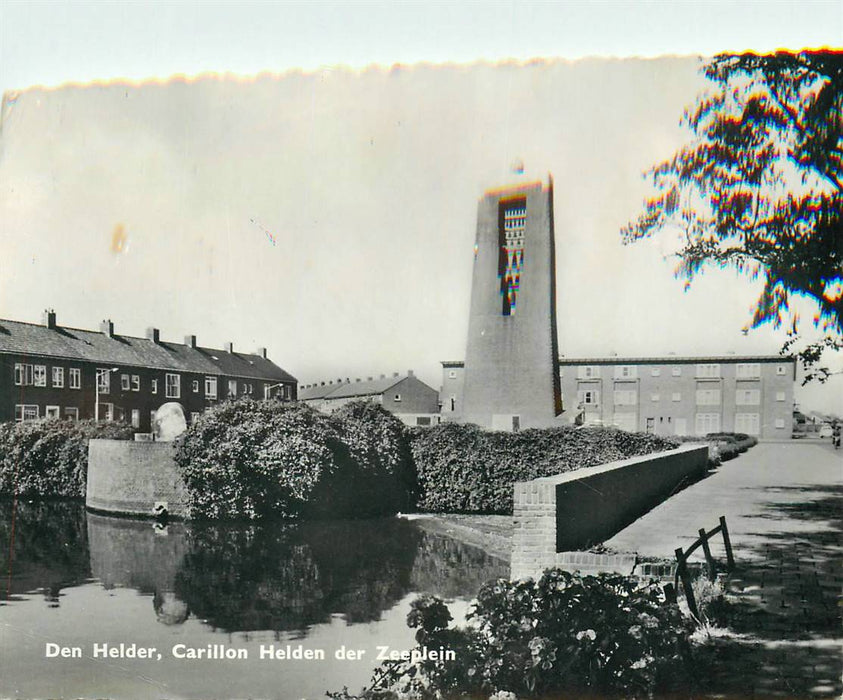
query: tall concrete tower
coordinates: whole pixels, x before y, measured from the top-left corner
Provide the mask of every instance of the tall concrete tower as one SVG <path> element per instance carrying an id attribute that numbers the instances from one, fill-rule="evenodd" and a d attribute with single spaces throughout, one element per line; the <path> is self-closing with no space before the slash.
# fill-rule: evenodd
<path id="1" fill-rule="evenodd" d="M 462 420 L 495 429 L 508 430 L 557 425 L 556 417 L 562 412 L 558 359 L 555 299 L 555 253 L 552 180 L 549 176 L 547 184 L 533 182 L 487 191 L 479 202 L 465 371 Z"/>

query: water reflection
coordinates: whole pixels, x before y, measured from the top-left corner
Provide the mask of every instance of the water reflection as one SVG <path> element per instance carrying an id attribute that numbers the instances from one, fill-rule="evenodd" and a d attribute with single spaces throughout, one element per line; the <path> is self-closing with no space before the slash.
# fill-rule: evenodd
<path id="1" fill-rule="evenodd" d="M 62 588 L 78 585 L 91 578 L 87 530 L 84 507 L 78 502 L 57 501 L 53 502 L 18 502 L 14 507 L 11 501 L 0 502 L 0 568 L 3 578 L 0 600 L 17 600 L 22 593 L 42 592 L 51 605 L 58 606 Z"/>
<path id="2" fill-rule="evenodd" d="M 87 514 L 79 502 L 18 503 L 15 520 L 11 588 L 11 595 L 41 590 L 57 606 L 61 589 L 97 578 L 105 589 L 129 588 L 151 597 L 151 610 L 162 625 L 180 625 L 192 614 L 214 629 L 226 632 L 265 630 L 302 632 L 339 614 L 349 624 L 377 621 L 384 612 L 412 592 L 431 592 L 450 598 L 471 598 L 487 579 L 508 575 L 508 564 L 442 535 L 422 531 L 413 522 L 397 519 L 259 525 L 241 524 L 224 525 L 173 523 L 163 527 L 149 521 Z M 7 504 L 0 528 L 3 556 L 7 555 L 12 537 L 11 504 Z M 3 560 L 4 574 L 9 571 L 8 561 Z"/>

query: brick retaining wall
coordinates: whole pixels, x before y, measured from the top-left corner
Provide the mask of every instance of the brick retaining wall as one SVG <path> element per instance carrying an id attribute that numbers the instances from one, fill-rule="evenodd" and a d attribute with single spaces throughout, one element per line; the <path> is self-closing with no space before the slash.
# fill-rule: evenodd
<path id="1" fill-rule="evenodd" d="M 105 512 L 144 516 L 153 516 L 156 503 L 165 503 L 169 515 L 175 517 L 187 517 L 185 488 L 173 459 L 173 442 L 137 442 L 117 440 L 91 439 L 89 443 L 86 506 L 91 509 Z"/>
<path id="2" fill-rule="evenodd" d="M 635 556 L 628 554 L 600 554 L 572 551 L 589 547 L 607 539 L 669 496 L 684 481 L 693 481 L 704 473 L 707 467 L 708 446 L 686 445 L 673 450 L 642 456 L 526 482 L 519 482 L 514 485 L 514 526 L 512 560 L 512 578 L 538 576 L 546 567 L 558 567 L 590 573 L 609 571 L 630 574 L 635 565 Z"/>

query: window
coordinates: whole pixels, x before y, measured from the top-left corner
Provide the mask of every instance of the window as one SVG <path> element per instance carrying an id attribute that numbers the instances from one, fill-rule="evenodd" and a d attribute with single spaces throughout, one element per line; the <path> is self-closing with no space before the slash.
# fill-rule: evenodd
<path id="1" fill-rule="evenodd" d="M 659 367 L 652 367 L 651 370 L 651 376 L 655 377 L 659 377 L 661 374 L 661 368 Z"/>
<path id="2" fill-rule="evenodd" d="M 247 393 L 250 395 L 254 394 L 253 393 L 253 385 L 250 383 L 249 382 Z"/>
<path id="3" fill-rule="evenodd" d="M 616 379 L 633 379 L 637 377 L 637 368 L 634 366 L 617 366 L 615 368 L 614 375 Z"/>
<path id="4" fill-rule="evenodd" d="M 42 387 L 46 387 L 46 366 L 42 365 L 33 365 L 33 382 L 34 386 Z"/>
<path id="5" fill-rule="evenodd" d="M 760 378 L 760 363 L 738 363 L 736 367 L 736 375 L 737 379 L 756 379 Z"/>
<path id="6" fill-rule="evenodd" d="M 52 369 L 52 386 L 56 388 L 64 388 L 64 367 L 57 367 L 53 366 Z"/>
<path id="7" fill-rule="evenodd" d="M 109 369 L 100 368 L 96 370 L 97 374 L 97 389 L 99 394 L 106 394 L 110 393 L 110 377 L 111 373 Z"/>
<path id="8" fill-rule="evenodd" d="M 452 394 L 449 398 L 450 409 L 451 411 L 455 411 L 456 399 L 456 395 Z"/>
<path id="9" fill-rule="evenodd" d="M 674 402 L 680 402 L 681 400 L 681 393 L 679 392 L 673 392 L 671 396 L 671 400 Z"/>
<path id="10" fill-rule="evenodd" d="M 696 405 L 720 405 L 721 393 L 719 389 L 698 389 L 696 392 Z"/>
<path id="11" fill-rule="evenodd" d="M 205 394 L 206 398 L 213 399 L 217 399 L 217 378 L 215 377 L 205 376 Z"/>
<path id="12" fill-rule="evenodd" d="M 37 405 L 15 404 L 15 420 L 19 422 L 24 421 L 39 419 L 39 408 Z"/>
<path id="13" fill-rule="evenodd" d="M 393 401 L 396 402 L 400 402 L 402 399 L 400 394 L 395 394 L 393 398 Z"/>
<path id="14" fill-rule="evenodd" d="M 19 363 L 15 363 L 14 368 L 14 385 L 21 386 L 31 384 L 32 366 Z M 28 377 L 26 376 L 28 371 Z"/>
<path id="15" fill-rule="evenodd" d="M 132 409 L 131 414 L 131 424 L 133 428 L 138 429 L 140 426 L 140 411 L 137 409 Z"/>
<path id="16" fill-rule="evenodd" d="M 628 406 L 637 404 L 637 392 L 634 390 L 614 390 L 614 404 Z"/>
<path id="17" fill-rule="evenodd" d="M 73 421 L 78 421 L 79 415 L 79 409 L 76 407 L 65 407 L 64 411 L 65 419 Z"/>
<path id="18" fill-rule="evenodd" d="M 590 406 L 595 406 L 599 405 L 599 390 L 580 390 L 578 393 L 578 402 L 583 405 Z"/>
<path id="19" fill-rule="evenodd" d="M 760 405 L 760 390 L 755 389 L 749 390 L 740 389 L 736 391 L 736 405 Z"/>
<path id="20" fill-rule="evenodd" d="M 60 410 L 59 406 L 51 406 L 49 405 L 45 407 L 45 418 L 52 419 L 56 419 L 60 418 Z"/>
<path id="21" fill-rule="evenodd" d="M 124 391 L 130 391 L 130 376 L 127 374 L 121 374 L 121 389 Z"/>
<path id="22" fill-rule="evenodd" d="M 77 368 L 69 368 L 69 387 L 72 389 L 81 389 L 81 369 Z"/>
<path id="23" fill-rule="evenodd" d="M 193 393 L 199 393 L 199 391 L 200 385 L 199 380 L 192 380 L 192 389 Z"/>
<path id="24" fill-rule="evenodd" d="M 674 376 L 681 376 L 682 374 L 682 370 L 681 366 L 673 366 L 671 372 L 673 377 Z"/>
<path id="25" fill-rule="evenodd" d="M 578 372 L 578 377 L 581 379 L 592 379 L 600 377 L 600 366 L 580 366 Z"/>
<path id="26" fill-rule="evenodd" d="M 698 435 L 707 435 L 705 434 L 720 432 L 720 413 L 697 413 L 695 419 L 695 433 Z"/>
<path id="27" fill-rule="evenodd" d="M 234 398 L 237 394 L 237 384 L 236 380 L 228 380 L 228 394 L 229 398 Z"/>
<path id="28" fill-rule="evenodd" d="M 165 393 L 167 398 L 180 398 L 180 375 L 168 373 L 165 376 Z"/>
<path id="29" fill-rule="evenodd" d="M 624 431 L 633 432 L 637 429 L 637 417 L 635 413 L 629 413 L 619 412 L 614 414 L 613 425 L 616 427 Z"/>
<path id="30" fill-rule="evenodd" d="M 454 370 L 450 370 L 448 373 L 448 377 L 452 379 L 456 378 L 457 374 L 458 373 Z"/>
<path id="31" fill-rule="evenodd" d="M 416 425 L 421 426 L 431 426 L 431 418 L 428 416 L 417 416 L 416 421 Z"/>
<path id="32" fill-rule="evenodd" d="M 153 394 L 157 394 L 158 392 L 158 379 L 152 379 L 151 382 L 151 393 Z"/>
<path id="33" fill-rule="evenodd" d="M 696 364 L 696 378 L 720 378 L 720 364 Z"/>
<path id="34" fill-rule="evenodd" d="M 776 401 L 778 402 L 782 402 L 786 400 L 786 393 L 783 391 L 780 391 L 776 392 Z"/>
<path id="35" fill-rule="evenodd" d="M 139 375 L 132 375 L 131 380 L 131 390 L 136 392 L 140 391 L 140 379 Z"/>
<path id="36" fill-rule="evenodd" d="M 110 422 L 114 420 L 114 407 L 112 403 L 106 403 L 100 402 L 100 418 Z"/>
<path id="37" fill-rule="evenodd" d="M 658 393 L 652 393 L 650 396 L 650 400 L 654 402 L 656 402 L 660 401 L 660 394 Z"/>
<path id="38" fill-rule="evenodd" d="M 499 217 L 499 238 L 498 273 L 500 280 L 500 293 L 502 301 L 502 316 L 510 316 L 515 314 L 517 297 L 524 258 L 524 241 L 526 218 L 526 199 L 521 198 L 501 203 Z"/>
<path id="39" fill-rule="evenodd" d="M 150 430 L 154 431 L 155 427 L 155 421 L 156 411 L 151 409 L 150 414 Z"/>
<path id="40" fill-rule="evenodd" d="M 744 433 L 751 435 L 759 435 L 760 431 L 760 415 L 757 413 L 736 413 L 735 418 L 735 432 Z"/>
<path id="41" fill-rule="evenodd" d="M 776 370 L 776 374 L 779 376 L 783 376 L 787 374 L 787 366 L 785 365 L 777 365 Z"/>
<path id="42" fill-rule="evenodd" d="M 201 417 L 202 413 L 200 412 L 191 412 L 190 415 L 190 423 L 193 424 Z"/>

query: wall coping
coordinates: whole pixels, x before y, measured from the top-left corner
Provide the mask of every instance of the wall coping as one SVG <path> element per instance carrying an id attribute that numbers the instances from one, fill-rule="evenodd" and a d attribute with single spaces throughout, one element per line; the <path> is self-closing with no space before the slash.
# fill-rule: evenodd
<path id="1" fill-rule="evenodd" d="M 549 484 L 558 484 L 572 482 L 621 469 L 638 463 L 642 461 L 652 461 L 679 454 L 701 450 L 708 452 L 708 445 L 704 443 L 688 443 L 674 449 L 640 455 L 595 466 L 582 468 L 556 475 L 552 475 L 516 483 L 523 484 L 532 484 L 536 483 Z"/>

